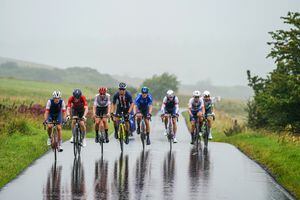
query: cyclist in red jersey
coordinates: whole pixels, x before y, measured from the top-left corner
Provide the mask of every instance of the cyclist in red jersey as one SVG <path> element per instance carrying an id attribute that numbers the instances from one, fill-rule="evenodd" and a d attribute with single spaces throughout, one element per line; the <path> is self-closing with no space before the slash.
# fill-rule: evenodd
<path id="1" fill-rule="evenodd" d="M 68 100 L 67 109 L 67 120 L 71 119 L 70 114 L 73 116 L 77 116 L 83 120 L 81 121 L 80 122 L 80 126 L 83 137 L 82 146 L 86 147 L 86 138 L 85 140 L 86 132 L 86 125 L 85 127 L 86 116 L 88 112 L 88 104 L 85 96 L 83 96 L 81 90 L 79 89 L 74 89 L 73 94 Z M 75 120 L 73 120 L 72 123 L 72 129 L 73 129 L 75 122 Z M 73 135 L 70 140 L 71 144 L 73 141 Z"/>

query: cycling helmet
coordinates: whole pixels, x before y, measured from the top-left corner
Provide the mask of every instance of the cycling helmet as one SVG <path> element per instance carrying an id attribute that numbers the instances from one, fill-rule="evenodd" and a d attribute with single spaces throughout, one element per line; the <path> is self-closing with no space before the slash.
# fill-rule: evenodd
<path id="1" fill-rule="evenodd" d="M 194 91 L 193 93 L 193 97 L 200 97 L 201 93 L 200 91 Z"/>
<path id="2" fill-rule="evenodd" d="M 73 94 L 74 97 L 78 99 L 80 98 L 82 94 L 81 90 L 77 88 L 78 89 L 74 89 Z"/>
<path id="3" fill-rule="evenodd" d="M 146 94 L 150 93 L 149 92 L 149 88 L 147 87 L 142 87 L 141 92 L 141 93 Z"/>
<path id="4" fill-rule="evenodd" d="M 99 90 L 99 94 L 101 95 L 105 95 L 107 92 L 107 88 L 105 87 L 100 87 Z"/>
<path id="5" fill-rule="evenodd" d="M 61 92 L 58 90 L 54 91 L 52 94 L 53 98 L 61 98 Z"/>
<path id="6" fill-rule="evenodd" d="M 167 97 L 171 97 L 169 98 L 174 97 L 174 91 L 172 90 L 168 90 L 167 93 Z"/>
<path id="7" fill-rule="evenodd" d="M 209 97 L 210 96 L 210 92 L 206 90 L 206 91 L 203 92 L 203 94 L 205 97 Z"/>
<path id="8" fill-rule="evenodd" d="M 122 82 L 120 83 L 119 84 L 119 89 L 126 89 L 127 86 L 126 83 Z"/>

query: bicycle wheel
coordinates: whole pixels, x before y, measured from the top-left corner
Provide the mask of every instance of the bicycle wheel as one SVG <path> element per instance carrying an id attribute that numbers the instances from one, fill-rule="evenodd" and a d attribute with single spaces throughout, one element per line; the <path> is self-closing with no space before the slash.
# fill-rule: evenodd
<path id="1" fill-rule="evenodd" d="M 141 135 L 140 133 L 141 136 L 141 140 L 143 149 L 144 151 L 145 145 L 145 124 L 144 120 L 142 120 L 141 125 L 140 131 L 141 129 Z"/>
<path id="2" fill-rule="evenodd" d="M 173 129 L 172 118 L 169 118 L 168 127 L 168 138 L 170 146 L 170 151 L 172 151 L 173 136 Z"/>
<path id="3" fill-rule="evenodd" d="M 77 155 L 77 146 L 78 140 L 76 128 L 73 128 L 73 150 L 75 158 Z"/>
<path id="4" fill-rule="evenodd" d="M 99 141 L 101 148 L 101 153 L 103 156 L 103 150 L 104 146 L 103 148 L 104 144 L 104 136 L 102 131 L 101 134 L 99 138 L 100 138 L 100 143 Z"/>
<path id="5" fill-rule="evenodd" d="M 82 141 L 82 136 L 81 132 L 79 128 L 77 128 L 77 134 L 78 138 L 77 147 L 78 156 L 80 156 Z"/>
<path id="6" fill-rule="evenodd" d="M 123 124 L 120 124 L 119 137 L 121 152 L 123 153 L 124 139 L 125 132 L 125 128 Z"/>
<path id="7" fill-rule="evenodd" d="M 208 135 L 209 135 L 208 131 L 207 122 L 205 124 L 204 138 L 204 148 L 206 148 L 207 150 L 208 144 Z"/>
<path id="8" fill-rule="evenodd" d="M 57 155 L 58 147 L 58 143 L 57 132 L 55 128 L 53 131 L 52 129 L 52 148 L 54 152 L 54 157 L 56 163 L 57 160 Z"/>

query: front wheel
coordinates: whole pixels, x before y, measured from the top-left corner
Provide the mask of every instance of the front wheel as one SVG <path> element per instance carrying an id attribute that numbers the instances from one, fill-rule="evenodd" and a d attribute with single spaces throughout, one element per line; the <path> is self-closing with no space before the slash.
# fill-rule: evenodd
<path id="1" fill-rule="evenodd" d="M 121 152 L 123 152 L 124 143 L 125 133 L 125 128 L 123 124 L 120 124 L 119 136 L 119 140 L 120 144 Z"/>

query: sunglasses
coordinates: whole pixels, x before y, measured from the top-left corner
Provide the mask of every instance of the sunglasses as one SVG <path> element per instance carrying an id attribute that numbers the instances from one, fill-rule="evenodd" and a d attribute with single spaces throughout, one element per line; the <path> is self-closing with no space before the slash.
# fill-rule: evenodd
<path id="1" fill-rule="evenodd" d="M 122 88 L 120 88 L 118 89 L 124 91 L 126 89 Z"/>

